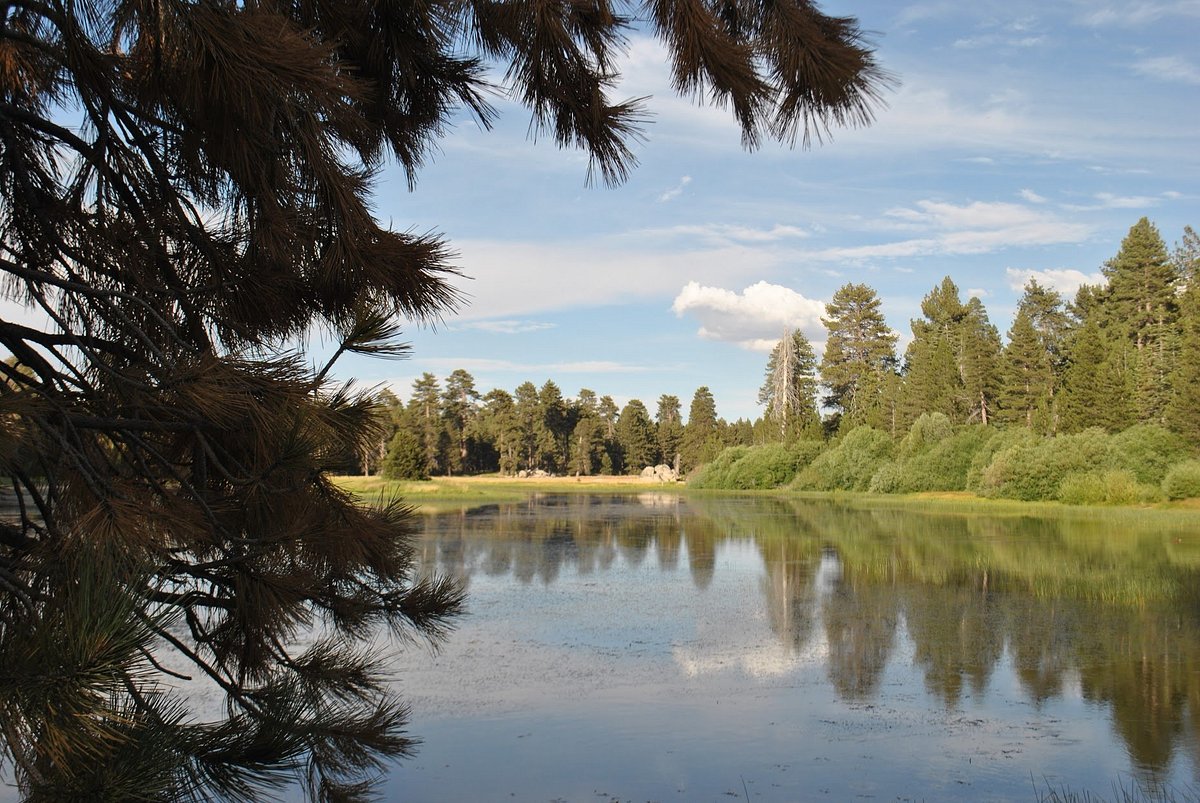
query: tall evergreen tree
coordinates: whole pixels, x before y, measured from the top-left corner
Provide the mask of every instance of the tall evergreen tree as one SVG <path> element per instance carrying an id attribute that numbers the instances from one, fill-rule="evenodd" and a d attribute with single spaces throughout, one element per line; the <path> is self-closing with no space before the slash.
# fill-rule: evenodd
<path id="1" fill-rule="evenodd" d="M 525 433 L 515 400 L 512 395 L 501 389 L 494 389 L 484 395 L 480 419 L 480 427 L 486 438 L 493 444 L 497 459 L 497 469 L 502 475 L 511 476 L 519 470 L 526 448 Z"/>
<path id="2" fill-rule="evenodd" d="M 1192 278 L 1180 298 L 1180 343 L 1179 356 L 1169 380 L 1170 392 L 1165 411 L 1165 418 L 1169 427 L 1180 434 L 1193 446 L 1200 446 L 1200 285 Z M 1195 268 L 1200 266 L 1200 262 L 1193 261 L 1191 276 L 1196 277 Z"/>
<path id="3" fill-rule="evenodd" d="M 456 369 L 446 379 L 442 402 L 442 412 L 447 432 L 453 445 L 447 457 L 447 473 L 470 473 L 477 469 L 473 447 L 478 409 L 479 393 L 475 390 L 474 378 L 465 369 Z"/>
<path id="4" fill-rule="evenodd" d="M 995 412 L 1000 385 L 1000 365 L 1002 348 L 998 332 L 990 322 L 985 308 L 978 298 L 973 297 L 967 303 L 960 334 L 959 366 L 967 412 L 967 421 L 978 421 L 986 426 Z"/>
<path id="5" fill-rule="evenodd" d="M 1070 317 L 1064 306 L 1064 301 L 1061 294 L 1051 288 L 1044 287 L 1032 278 L 1025 286 L 1022 297 L 1018 302 L 1019 309 L 1023 309 L 1028 317 L 1032 326 L 1039 336 L 1057 382 L 1065 369 L 1066 361 L 1066 345 L 1070 337 L 1071 327 Z"/>
<path id="6" fill-rule="evenodd" d="M 673 395 L 664 395 L 659 397 L 655 418 L 657 447 L 662 460 L 679 471 L 681 458 L 680 452 L 683 436 L 683 426 L 680 399 Z"/>
<path id="7" fill-rule="evenodd" d="M 636 474 L 646 467 L 657 463 L 657 448 L 653 423 L 645 406 L 640 400 L 633 399 L 622 408 L 616 427 L 616 437 L 621 450 L 623 473 Z"/>
<path id="8" fill-rule="evenodd" d="M 1065 432 L 1078 432 L 1093 426 L 1099 426 L 1116 433 L 1128 427 L 1130 422 L 1129 394 L 1119 362 L 1121 355 L 1118 347 L 1115 351 L 1106 340 L 1096 315 L 1088 318 L 1075 334 L 1069 354 L 1069 363 L 1064 379 L 1059 408 L 1061 429 Z"/>
<path id="9" fill-rule="evenodd" d="M 575 421 L 571 434 L 568 471 L 576 476 L 596 474 L 600 472 L 605 451 L 605 427 L 599 413 L 599 400 L 592 390 L 584 388 L 579 393 L 573 405 L 574 414 L 570 417 Z"/>
<path id="10" fill-rule="evenodd" d="M 313 799 L 362 799 L 381 763 L 408 750 L 403 710 L 359 647 L 380 623 L 434 638 L 460 604 L 454 584 L 413 577 L 409 527 L 398 505 L 361 509 L 324 474 L 329 454 L 377 437 L 367 395 L 332 383 L 333 363 L 311 369 L 290 344 L 312 330 L 332 332 L 336 352 L 396 353 L 394 319 L 434 321 L 454 306 L 448 250 L 441 238 L 398 233 L 381 226 L 372 214 L 373 175 L 392 158 L 412 181 L 450 122 L 464 110 L 486 126 L 495 113 L 484 97 L 498 83 L 533 112 L 533 130 L 588 153 L 592 171 L 612 183 L 628 175 L 643 113 L 640 102 L 611 100 L 621 48 L 633 20 L 664 42 L 676 88 L 728 105 L 749 147 L 768 137 L 793 143 L 829 126 L 866 123 L 886 81 L 854 20 L 825 16 L 811 3 L 738 6 L 736 20 L 707 6 L 549 3 L 204 2 L 47 0 L 4 5 L 0 180 L 0 293 L 52 315 L 43 329 L 2 321 L 0 344 L 35 373 L 26 379 L 3 367 L 6 414 L 22 418 L 1 432 L 5 455 L 17 434 L 32 463 L 4 467 L 8 482 L 37 500 L 0 545 L 5 573 L 0 653 L 4 666 L 5 757 L 23 794 L 43 799 L 251 798 L 255 782 L 299 774 Z M 229 715 L 216 723 L 194 723 L 154 678 L 165 675 L 150 649 L 173 651 L 224 691 Z M 92 646 L 72 683 L 45 686 L 43 670 L 80 654 L 54 651 Z M 329 625 L 310 651 L 290 646 L 298 629 L 317 619 Z"/>
<path id="11" fill-rule="evenodd" d="M 1172 260 L 1178 280 L 1182 286 L 1190 288 L 1196 284 L 1197 279 L 1200 275 L 1200 235 L 1190 226 L 1185 226 L 1181 241 L 1177 243 L 1172 255 Z"/>
<path id="12" fill-rule="evenodd" d="M 713 459 L 722 447 L 720 436 L 715 400 L 708 386 L 701 386 L 695 392 L 689 408 L 688 420 L 685 426 L 681 446 L 681 471 L 687 472 Z"/>
<path id="13" fill-rule="evenodd" d="M 847 284 L 836 291 L 832 299 L 826 306 L 826 317 L 821 320 L 829 333 L 820 368 L 822 383 L 830 390 L 824 403 L 839 412 L 841 419 L 840 430 L 846 430 L 860 424 L 868 424 L 891 430 L 894 422 L 891 393 L 894 386 L 897 361 L 894 351 L 897 335 L 887 326 L 880 308 L 880 301 L 874 289 L 862 284 Z"/>
<path id="14" fill-rule="evenodd" d="M 605 452 L 602 458 L 601 473 L 606 474 L 616 473 L 620 464 L 620 449 L 616 439 L 616 425 L 619 418 L 619 409 L 611 396 L 605 395 L 600 398 L 599 405 L 599 414 L 603 427 L 605 446 Z"/>
<path id="15" fill-rule="evenodd" d="M 538 451 L 541 456 L 539 467 L 556 474 L 567 466 L 569 451 L 569 440 L 573 426 L 569 416 L 567 406 L 559 388 L 553 381 L 547 380 L 538 392 L 538 403 L 540 418 L 537 427 Z"/>
<path id="16" fill-rule="evenodd" d="M 1054 385 L 1054 378 L 1051 359 L 1042 336 L 1035 328 L 1027 308 L 1019 307 L 1008 335 L 1008 342 L 1004 348 L 1001 361 L 1001 384 L 999 394 L 1000 407 L 997 418 L 1041 431 L 1049 431 Z"/>
<path id="17" fill-rule="evenodd" d="M 941 412 L 954 421 L 964 420 L 967 403 L 959 362 L 962 344 L 963 324 L 967 311 L 960 299 L 958 288 L 948 276 L 923 299 L 921 308 L 925 318 L 911 321 L 913 339 L 906 350 L 900 421 L 900 428 L 906 431 L 915 419 L 925 412 Z"/>
<path id="18" fill-rule="evenodd" d="M 772 351 L 768 360 L 763 386 L 759 390 L 758 403 L 766 406 L 765 416 L 776 425 L 775 439 L 783 441 L 793 440 L 799 437 L 820 437 L 820 422 L 816 407 L 817 382 L 815 353 L 802 331 L 786 331 Z"/>
<path id="19" fill-rule="evenodd" d="M 448 441 L 441 415 L 441 398 L 439 382 L 436 376 L 426 371 L 419 379 L 414 381 L 411 395 L 408 404 L 408 423 L 413 429 L 422 454 L 422 471 L 425 476 L 432 476 L 441 472 L 445 465 L 445 448 Z"/>
<path id="20" fill-rule="evenodd" d="M 1146 217 L 1133 225 L 1123 240 L 1118 254 L 1103 267 L 1108 283 L 1101 308 L 1104 317 L 1101 323 L 1111 332 L 1121 332 L 1132 345 L 1132 381 L 1137 421 L 1163 422 L 1169 394 L 1168 376 L 1172 373 L 1178 346 L 1178 304 L 1177 293 L 1180 277 L 1177 265 L 1173 262 L 1157 229 Z"/>

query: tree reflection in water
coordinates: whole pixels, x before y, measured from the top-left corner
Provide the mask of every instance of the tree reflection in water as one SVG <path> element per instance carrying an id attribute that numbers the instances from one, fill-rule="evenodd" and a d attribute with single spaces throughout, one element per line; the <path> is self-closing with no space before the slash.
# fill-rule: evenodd
<path id="1" fill-rule="evenodd" d="M 1024 696 L 1034 708 L 1070 693 L 1107 708 L 1143 784 L 1154 785 L 1186 733 L 1195 734 L 1200 726 L 1200 557 L 1195 536 L 1166 520 L 1131 518 L 1116 531 L 1104 518 L 1065 514 L 1059 518 L 918 513 L 896 509 L 860 509 L 828 502 L 646 495 L 639 497 L 556 496 L 431 516 L 420 554 L 422 569 L 461 576 L 512 576 L 522 583 L 553 584 L 565 572 L 600 576 L 619 564 L 676 573 L 684 560 L 696 589 L 711 587 L 723 544 L 752 541 L 762 562 L 761 588 L 766 621 L 785 649 L 795 655 L 822 653 L 830 683 L 841 700 L 860 702 L 873 700 L 903 631 L 932 698 L 949 711 L 962 705 L 966 696 L 984 696 L 997 665 L 1008 659 Z"/>

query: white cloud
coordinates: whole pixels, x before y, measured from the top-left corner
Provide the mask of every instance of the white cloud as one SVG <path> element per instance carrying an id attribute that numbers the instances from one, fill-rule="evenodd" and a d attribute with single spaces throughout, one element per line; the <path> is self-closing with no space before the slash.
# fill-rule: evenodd
<path id="1" fill-rule="evenodd" d="M 825 335 L 820 319 L 825 312 L 824 302 L 807 298 L 789 288 L 761 281 L 746 288 L 740 293 L 691 281 L 682 288 L 672 304 L 672 309 L 677 316 L 691 315 L 700 322 L 699 334 L 701 338 L 736 343 L 751 350 L 768 351 L 777 343 L 785 328 L 800 328 L 811 340 L 816 334 Z"/>
<path id="2" fill-rule="evenodd" d="M 895 208 L 884 213 L 887 218 L 904 223 L 910 230 L 927 232 L 926 236 L 892 242 L 825 249 L 809 255 L 818 259 L 841 260 L 988 253 L 1016 246 L 1036 246 L 1079 242 L 1087 238 L 1092 230 L 1091 226 L 1058 219 L 1042 210 L 1005 202 L 975 202 L 963 205 L 924 200 L 917 203 L 914 208 Z"/>
<path id="3" fill-rule="evenodd" d="M 1151 196 L 1119 196 L 1105 191 L 1094 195 L 1096 203 L 1088 205 L 1064 205 L 1064 208 L 1076 211 L 1092 211 L 1110 209 L 1142 209 L 1158 205 L 1161 201 L 1161 197 Z"/>
<path id="4" fill-rule="evenodd" d="M 1089 10 L 1080 18 L 1083 24 L 1096 27 L 1111 26 L 1117 27 L 1147 24 L 1169 16 L 1183 16 L 1200 17 L 1200 2 L 1196 0 L 1177 0 L 1173 2 L 1123 2 L 1101 6 L 1092 0 L 1079 0 L 1080 4 Z"/>
<path id="5" fill-rule="evenodd" d="M 1041 285 L 1055 290 L 1068 299 L 1073 296 L 1082 284 L 1102 285 L 1107 281 L 1102 273 L 1087 274 L 1075 269 L 1051 269 L 1041 270 L 1006 268 L 1006 274 L 1010 288 L 1020 293 L 1032 278 Z"/>
<path id="6" fill-rule="evenodd" d="M 969 50 L 983 48 L 1003 47 L 1014 48 L 1030 48 L 1043 44 L 1047 38 L 1043 36 L 1033 36 L 1015 37 L 996 34 L 983 35 L 963 38 L 954 41 L 951 47 L 961 50 Z"/>
<path id="7" fill-rule="evenodd" d="M 521 334 L 542 331 L 556 327 L 554 323 L 534 321 L 508 319 L 510 320 L 493 320 L 475 321 L 449 327 L 450 330 L 469 329 L 498 334 Z"/>
<path id="8" fill-rule="evenodd" d="M 1028 188 L 1020 190 L 1020 196 L 1029 203 L 1040 204 L 1046 203 L 1049 200 Z"/>
<path id="9" fill-rule="evenodd" d="M 968 288 L 966 292 L 967 298 L 978 298 L 982 299 L 987 297 L 991 294 L 986 289 L 978 288 Z"/>
<path id="10" fill-rule="evenodd" d="M 489 240 L 455 240 L 460 256 L 457 263 L 468 278 L 451 278 L 451 283 L 464 294 L 464 305 L 454 316 L 455 326 L 464 321 L 523 318 L 554 310 L 633 302 L 672 296 L 689 280 L 716 285 L 744 283 L 773 272 L 785 257 L 764 249 L 745 246 L 650 248 L 643 243 L 625 241 L 617 246 L 612 238 L 585 238 L 570 242 L 509 242 Z"/>
<path id="11" fill-rule="evenodd" d="M 684 175 L 676 186 L 662 193 L 658 198 L 659 203 L 666 203 L 680 196 L 686 187 L 692 180 L 691 176 Z"/>
<path id="12" fill-rule="evenodd" d="M 686 224 L 666 228 L 642 230 L 635 234 L 671 238 L 683 238 L 695 240 L 711 245 L 728 245 L 737 243 L 758 244 L 777 242 L 783 240 L 805 238 L 809 236 L 808 232 L 798 227 L 780 224 L 776 224 L 769 228 L 756 228 L 731 224 Z"/>
<path id="13" fill-rule="evenodd" d="M 1178 56 L 1165 56 L 1145 59 L 1134 64 L 1132 69 L 1140 75 L 1164 81 L 1182 83 L 1193 85 L 1200 85 L 1200 68 L 1188 60 Z"/>

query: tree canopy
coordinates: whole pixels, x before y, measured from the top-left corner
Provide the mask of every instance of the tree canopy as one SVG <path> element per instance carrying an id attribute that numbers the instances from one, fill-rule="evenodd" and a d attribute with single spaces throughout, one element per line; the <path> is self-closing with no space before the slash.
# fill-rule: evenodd
<path id="1" fill-rule="evenodd" d="M 363 641 L 381 625 L 404 637 L 437 637 L 461 604 L 453 582 L 414 576 L 405 507 L 395 502 L 362 508 L 330 483 L 326 470 L 335 456 L 376 447 L 383 429 L 372 395 L 332 380 L 335 360 L 347 351 L 398 357 L 399 321 L 433 321 L 456 308 L 449 247 L 438 235 L 394 231 L 375 220 L 369 200 L 376 169 L 391 158 L 414 180 L 453 114 L 465 107 L 486 127 L 494 117 L 487 64 L 501 64 L 504 88 L 533 112 L 533 129 L 586 152 L 603 181 L 618 183 L 635 164 L 630 145 L 646 115 L 642 100 L 611 100 L 616 61 L 635 9 L 624 4 L 472 2 L 185 0 L 20 0 L 4 5 L 0 40 L 0 292 L 45 319 L 0 322 L 0 344 L 16 359 L 0 367 L 0 462 L 19 511 L 0 525 L 0 661 L 7 681 L 0 695 L 5 754 L 25 795 L 45 800 L 105 796 L 255 798 L 255 787 L 300 775 L 314 799 L 358 799 L 381 760 L 407 751 L 403 708 L 380 680 Z M 649 1 L 643 8 L 650 27 L 667 45 L 675 87 L 730 107 L 749 147 L 766 138 L 804 142 L 836 125 L 867 123 L 887 80 L 853 19 L 828 17 L 808 0 L 771 4 Z M 197 724 L 159 683 L 163 649 L 225 695 L 229 716 Z M 295 344 L 318 332 L 336 344 L 328 364 L 311 367 Z M 501 449 L 544 448 L 560 461 L 565 444 L 528 441 Z M 492 423 L 515 433 L 498 396 Z M 296 637 L 314 626 L 321 636 L 307 648 Z"/>

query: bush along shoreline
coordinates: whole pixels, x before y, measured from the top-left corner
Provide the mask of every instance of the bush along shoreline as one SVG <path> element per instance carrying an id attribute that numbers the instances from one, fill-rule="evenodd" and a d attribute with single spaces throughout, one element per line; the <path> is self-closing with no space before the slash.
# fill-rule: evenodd
<path id="1" fill-rule="evenodd" d="M 954 426 L 943 413 L 926 413 L 917 418 L 904 438 L 893 440 L 887 433 L 867 426 L 857 427 L 832 441 L 801 440 L 793 443 L 730 447 L 689 477 L 688 488 L 720 490 L 749 490 L 836 491 L 900 494 L 927 492 L 969 492 L 984 498 L 1059 502 L 1071 505 L 1142 505 L 1200 497 L 1200 459 L 1175 434 L 1157 424 L 1138 424 L 1113 435 L 1098 427 L 1071 434 L 1043 437 L 1024 427 L 1005 428 L 977 425 Z"/>

